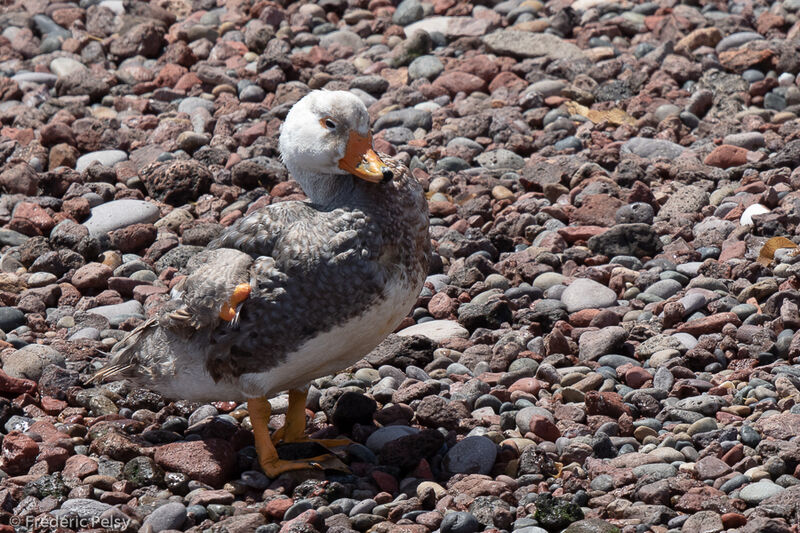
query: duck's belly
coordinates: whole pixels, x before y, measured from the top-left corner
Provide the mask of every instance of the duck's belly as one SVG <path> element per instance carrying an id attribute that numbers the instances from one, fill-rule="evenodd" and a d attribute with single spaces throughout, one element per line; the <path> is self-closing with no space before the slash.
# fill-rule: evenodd
<path id="1" fill-rule="evenodd" d="M 384 298 L 368 308 L 360 315 L 352 318 L 341 324 L 308 340 L 297 349 L 288 355 L 283 363 L 264 372 L 243 374 L 239 379 L 239 387 L 245 397 L 271 396 L 283 390 L 303 387 L 311 380 L 338 372 L 360 360 L 389 335 L 409 312 L 416 300 L 420 289 L 416 284 L 401 280 L 397 280 L 384 291 Z"/>

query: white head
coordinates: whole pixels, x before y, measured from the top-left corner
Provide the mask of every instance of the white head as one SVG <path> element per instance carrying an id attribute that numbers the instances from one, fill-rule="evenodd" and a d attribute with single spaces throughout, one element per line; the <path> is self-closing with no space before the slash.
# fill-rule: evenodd
<path id="1" fill-rule="evenodd" d="M 376 184 L 392 178 L 392 171 L 373 150 L 367 109 L 359 98 L 347 91 L 329 91 L 317 90 L 306 95 L 291 108 L 281 129 L 279 147 L 283 161 L 292 176 L 301 186 L 309 198 L 316 203 L 325 204 L 343 189 L 353 187 L 353 176 Z"/>

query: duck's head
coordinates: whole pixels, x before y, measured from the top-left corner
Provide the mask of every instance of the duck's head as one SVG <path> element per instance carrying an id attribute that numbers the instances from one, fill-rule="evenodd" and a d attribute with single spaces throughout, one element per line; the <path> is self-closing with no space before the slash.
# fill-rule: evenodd
<path id="1" fill-rule="evenodd" d="M 351 176 L 376 184 L 393 178 L 393 172 L 373 150 L 368 113 L 364 103 L 355 95 L 345 91 L 331 91 L 317 90 L 306 95 L 291 108 L 281 129 L 279 147 L 283 161 L 294 179 L 298 181 L 303 189 L 312 201 L 322 201 L 326 199 L 313 197 L 327 195 L 344 186 L 346 182 L 352 183 Z"/>

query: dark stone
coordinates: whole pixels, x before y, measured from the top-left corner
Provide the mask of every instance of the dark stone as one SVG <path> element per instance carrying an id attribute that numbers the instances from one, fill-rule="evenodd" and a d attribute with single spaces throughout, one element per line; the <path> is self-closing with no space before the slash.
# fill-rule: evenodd
<path id="1" fill-rule="evenodd" d="M 373 417 L 377 409 L 377 402 L 361 393 L 347 391 L 338 398 L 333 408 L 332 419 L 335 426 L 342 432 L 349 432 L 355 423 L 366 425 L 371 425 L 373 421 Z"/>
<path id="2" fill-rule="evenodd" d="M 619 255 L 631 255 L 639 257 L 655 255 L 661 248 L 661 243 L 657 235 L 649 224 L 639 223 L 619 224 L 604 233 L 591 237 L 587 244 L 593 252 L 611 257 Z"/>
<path id="3" fill-rule="evenodd" d="M 425 336 L 403 336 L 391 335 L 364 358 L 367 362 L 376 367 L 381 365 L 388 364 L 401 368 L 411 365 L 417 366 L 422 368 L 433 360 L 433 352 L 436 347 L 435 343 Z"/>

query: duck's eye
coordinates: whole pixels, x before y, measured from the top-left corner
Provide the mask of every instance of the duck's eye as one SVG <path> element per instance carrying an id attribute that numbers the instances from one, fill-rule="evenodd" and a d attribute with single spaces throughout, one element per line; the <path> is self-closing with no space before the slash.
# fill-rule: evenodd
<path id="1" fill-rule="evenodd" d="M 321 121 L 323 125 L 323 126 L 327 128 L 332 130 L 336 128 L 336 122 L 329 118 L 327 118 L 322 120 Z"/>

